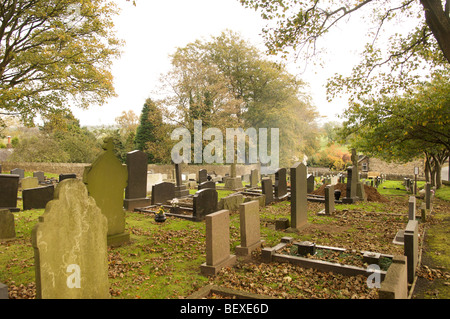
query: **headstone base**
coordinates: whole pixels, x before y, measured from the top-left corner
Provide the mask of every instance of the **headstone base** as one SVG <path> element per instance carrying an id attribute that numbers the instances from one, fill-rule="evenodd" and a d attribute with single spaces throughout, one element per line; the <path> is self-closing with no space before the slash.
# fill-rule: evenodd
<path id="1" fill-rule="evenodd" d="M 252 251 L 253 251 L 260 248 L 263 242 L 264 241 L 259 241 L 247 247 L 237 246 L 235 248 L 235 252 L 237 256 L 247 256 L 251 255 Z"/>
<path id="2" fill-rule="evenodd" d="M 189 191 L 184 184 L 180 186 L 175 186 L 175 197 L 177 198 L 184 197 L 189 195 Z"/>
<path id="3" fill-rule="evenodd" d="M 216 265 L 207 265 L 206 262 L 201 265 L 200 269 L 202 274 L 206 276 L 215 276 L 221 269 L 225 267 L 229 267 L 233 266 L 236 262 L 236 255 L 230 255 L 228 258 L 221 262 Z"/>
<path id="4" fill-rule="evenodd" d="M 112 235 L 108 235 L 107 238 L 107 245 L 113 247 L 117 247 L 130 241 L 130 234 L 125 232 L 123 233 Z"/>
<path id="5" fill-rule="evenodd" d="M 229 177 L 225 180 L 225 184 L 224 189 L 235 190 L 244 188 L 240 177 Z"/>
<path id="6" fill-rule="evenodd" d="M 126 211 L 134 211 L 135 208 L 142 207 L 146 207 L 151 205 L 151 198 L 139 198 L 137 199 L 124 199 L 124 201 L 123 205 Z"/>

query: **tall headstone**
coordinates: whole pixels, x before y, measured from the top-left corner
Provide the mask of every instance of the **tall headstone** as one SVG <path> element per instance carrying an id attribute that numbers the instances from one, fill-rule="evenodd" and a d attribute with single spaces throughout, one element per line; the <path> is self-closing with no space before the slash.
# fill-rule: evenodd
<path id="1" fill-rule="evenodd" d="M 411 220 L 415 220 L 416 218 L 416 198 L 415 196 L 411 196 L 409 197 L 408 208 L 408 219 Z"/>
<path id="2" fill-rule="evenodd" d="M 2 208 L 9 209 L 13 211 L 19 210 L 17 207 L 17 198 L 19 183 L 19 175 L 4 174 L 0 174 L 0 209 Z"/>
<path id="3" fill-rule="evenodd" d="M 357 201 L 356 190 L 357 185 L 356 178 L 355 176 L 355 179 L 353 175 L 354 171 L 352 166 L 351 168 L 351 166 L 347 168 L 347 176 L 346 193 L 346 197 L 343 198 L 343 203 L 350 204 L 354 203 Z"/>
<path id="4" fill-rule="evenodd" d="M 19 168 L 14 168 L 16 169 L 10 170 L 10 174 L 15 175 L 19 175 L 19 179 L 23 179 L 24 177 L 24 172 L 25 172 L 24 170 Z"/>
<path id="5" fill-rule="evenodd" d="M 425 186 L 425 199 L 426 207 L 427 211 L 430 211 L 432 207 L 431 202 L 431 183 L 426 183 Z"/>
<path id="6" fill-rule="evenodd" d="M 48 204 L 45 211 L 32 231 L 32 242 L 34 250 L 36 282 L 36 298 L 41 299 L 105 299 L 110 297 L 109 291 L 108 270 L 107 240 L 108 222 L 93 198 L 89 196 L 86 187 L 80 179 L 69 179 L 59 183 L 55 191 L 55 199 Z"/>
<path id="7" fill-rule="evenodd" d="M 262 188 L 262 192 L 265 196 L 265 204 L 267 205 L 273 202 L 273 193 L 272 180 L 269 178 L 263 178 L 261 181 Z"/>
<path id="8" fill-rule="evenodd" d="M 217 211 L 218 199 L 218 194 L 216 190 L 217 189 L 208 188 L 197 191 L 194 195 L 193 200 L 193 216 L 195 220 L 199 221 L 205 219 L 205 215 L 206 216 Z"/>
<path id="9" fill-rule="evenodd" d="M 128 183 L 125 191 L 124 208 L 129 211 L 133 211 L 134 208 L 141 207 L 150 206 L 151 199 L 147 197 L 147 178 L 148 156 L 146 153 L 139 150 L 134 150 L 134 151 L 127 153 L 126 161 L 128 174 Z"/>
<path id="10" fill-rule="evenodd" d="M 258 186 L 259 174 L 258 170 L 257 169 L 253 169 L 251 170 L 250 179 L 250 187 L 252 188 L 256 188 Z"/>
<path id="11" fill-rule="evenodd" d="M 327 185 L 325 188 L 325 213 L 326 215 L 330 215 L 334 214 L 335 210 L 335 205 L 334 189 L 334 185 Z"/>
<path id="12" fill-rule="evenodd" d="M 200 268 L 203 275 L 215 275 L 223 268 L 232 266 L 236 261 L 236 256 L 230 254 L 230 218 L 228 210 L 222 210 L 208 215 L 205 220 L 206 230 L 206 262 L 202 264 Z"/>
<path id="13" fill-rule="evenodd" d="M 90 196 L 94 198 L 98 206 L 106 217 L 108 221 L 108 245 L 118 245 L 129 241 L 130 236 L 128 232 L 125 232 L 125 211 L 123 207 L 124 190 L 127 185 L 128 176 L 127 167 L 121 163 L 114 153 L 114 147 L 112 138 L 105 138 L 103 146 L 104 152 L 93 162 L 91 166 L 86 167 L 84 173 L 83 180 L 87 187 Z"/>
<path id="14" fill-rule="evenodd" d="M 175 164 L 175 175 L 176 179 L 175 192 L 175 197 L 178 198 L 182 197 L 187 196 L 189 195 L 189 191 L 185 185 L 183 185 L 182 179 L 181 168 L 181 164 Z"/>
<path id="15" fill-rule="evenodd" d="M 152 186 L 151 203 L 153 205 L 163 205 L 167 204 L 167 201 L 169 201 L 175 198 L 175 186 L 173 183 L 167 182 L 162 182 L 156 184 Z"/>
<path id="16" fill-rule="evenodd" d="M 201 169 L 200 171 L 199 169 L 198 176 L 198 183 L 200 184 L 207 181 L 208 180 L 207 177 L 208 177 L 207 170 L 205 169 Z"/>
<path id="17" fill-rule="evenodd" d="M 404 255 L 407 256 L 407 263 L 408 283 L 413 283 L 415 277 L 416 269 L 418 261 L 418 250 L 419 252 L 418 243 L 418 221 L 414 220 L 410 220 L 407 225 L 404 232 Z"/>
<path id="18" fill-rule="evenodd" d="M 0 241 L 3 241 L 13 239 L 16 237 L 15 227 L 14 216 L 9 210 L 5 209 L 0 209 Z"/>
<path id="19" fill-rule="evenodd" d="M 40 209 L 45 208 L 48 202 L 54 199 L 54 186 L 49 184 L 48 186 L 33 188 L 22 190 L 23 210 Z"/>
<path id="20" fill-rule="evenodd" d="M 302 163 L 297 163 L 290 169 L 291 187 L 291 228 L 298 229 L 306 225 L 307 223 L 307 167 Z"/>
<path id="21" fill-rule="evenodd" d="M 286 173 L 286 169 L 284 168 L 279 168 L 275 173 L 275 197 L 277 200 L 281 200 L 287 197 L 287 188 Z"/>
<path id="22" fill-rule="evenodd" d="M 240 204 L 239 210 L 240 216 L 240 245 L 236 247 L 235 251 L 237 256 L 249 256 L 251 252 L 261 247 L 262 241 L 261 242 L 260 228 L 259 201 L 251 201 L 244 203 Z"/>

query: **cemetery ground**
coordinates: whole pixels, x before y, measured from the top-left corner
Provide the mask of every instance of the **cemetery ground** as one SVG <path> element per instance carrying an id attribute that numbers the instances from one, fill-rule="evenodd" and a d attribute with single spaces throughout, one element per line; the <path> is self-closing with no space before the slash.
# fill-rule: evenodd
<path id="1" fill-rule="evenodd" d="M 194 222 L 170 216 L 164 223 L 156 223 L 152 213 L 126 212 L 126 229 L 131 235 L 131 242 L 108 250 L 110 293 L 112 299 L 169 299 L 188 298 L 191 294 L 208 285 L 214 285 L 268 297 L 288 299 L 378 299 L 378 289 L 368 287 L 365 276 L 347 276 L 300 267 L 289 263 L 262 263 L 261 250 L 253 251 L 251 258 L 238 257 L 237 262 L 233 267 L 222 269 L 216 276 L 206 277 L 200 273 L 200 265 L 205 262 L 205 222 Z M 387 200 L 374 202 L 369 201 L 352 204 L 336 204 L 336 214 L 329 216 L 317 215 L 324 207 L 323 203 L 308 201 L 308 224 L 299 232 L 288 232 L 275 229 L 275 219 L 290 217 L 290 203 L 286 201 L 277 202 L 260 209 L 261 236 L 264 241 L 263 247 L 272 247 L 278 244 L 283 237 L 293 237 L 295 241 L 309 241 L 318 245 L 346 248 L 346 253 L 319 251 L 312 258 L 367 268 L 368 264 L 363 262 L 361 251 L 368 251 L 391 255 L 403 255 L 403 246 L 392 243 L 397 231 L 405 228 L 408 220 L 408 195 L 401 182 L 385 181 L 377 190 Z M 419 224 L 419 245 L 423 248 L 413 298 L 425 299 L 430 298 L 450 299 L 450 244 L 448 234 L 450 230 L 450 186 L 445 186 L 438 191 L 434 200 L 432 214 Z M 16 239 L 0 243 L 0 281 L 9 286 L 9 299 L 35 299 L 35 281 L 33 248 L 31 242 L 31 231 L 44 209 L 15 212 Z M 240 243 L 240 232 L 239 211 L 231 211 L 230 238 L 231 254 Z M 296 254 L 295 246 L 287 245 L 282 254 Z M 219 198 L 229 195 L 230 191 L 218 190 Z M 207 298 L 225 298 L 219 294 L 210 294 Z M 423 202 L 418 198 L 418 206 Z M 390 266 L 387 259 L 385 267 Z"/>

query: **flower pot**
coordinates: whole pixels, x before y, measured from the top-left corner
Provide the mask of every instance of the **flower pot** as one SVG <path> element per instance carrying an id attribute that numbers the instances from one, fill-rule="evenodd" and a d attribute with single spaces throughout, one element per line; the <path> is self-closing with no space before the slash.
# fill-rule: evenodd
<path id="1" fill-rule="evenodd" d="M 166 219 L 166 215 L 164 214 L 155 214 L 155 221 L 158 222 L 164 222 Z"/>

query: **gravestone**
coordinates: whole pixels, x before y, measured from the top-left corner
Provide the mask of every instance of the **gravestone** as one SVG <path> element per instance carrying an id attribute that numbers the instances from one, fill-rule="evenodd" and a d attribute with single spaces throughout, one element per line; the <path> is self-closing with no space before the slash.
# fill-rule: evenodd
<path id="1" fill-rule="evenodd" d="M 41 209 L 46 207 L 47 203 L 52 200 L 53 200 L 54 196 L 54 188 L 53 184 L 48 186 L 26 189 L 22 191 L 23 206 L 23 210 L 37 209 Z"/>
<path id="2" fill-rule="evenodd" d="M 230 190 L 235 190 L 242 189 L 243 187 L 242 181 L 241 178 L 236 176 L 236 163 L 232 163 L 231 166 L 230 173 L 230 177 L 228 177 L 225 179 L 225 183 L 224 188 Z"/>
<path id="3" fill-rule="evenodd" d="M 216 183 L 212 181 L 208 181 L 204 182 L 198 185 L 198 190 L 209 188 L 216 189 Z"/>
<path id="4" fill-rule="evenodd" d="M 88 195 L 87 188 L 80 179 L 68 179 L 58 184 L 55 190 L 55 198 L 47 206 L 45 211 L 32 231 L 32 243 L 34 250 L 34 260 L 36 280 L 36 298 L 41 299 L 102 299 L 109 298 L 107 239 L 108 223 L 107 219 L 96 204 L 96 200 Z"/>
<path id="5" fill-rule="evenodd" d="M 22 190 L 25 190 L 31 188 L 36 188 L 39 186 L 39 182 L 37 177 L 26 177 L 21 180 L 21 186 Z"/>
<path id="6" fill-rule="evenodd" d="M 426 183 L 425 186 L 425 199 L 426 207 L 427 211 L 431 211 L 432 206 L 431 203 L 431 183 Z"/>
<path id="7" fill-rule="evenodd" d="M 218 199 L 218 194 L 216 190 L 211 188 L 208 188 L 197 191 L 194 195 L 193 200 L 193 218 L 198 221 L 200 221 L 204 219 L 206 215 L 213 213 L 217 211 Z"/>
<path id="8" fill-rule="evenodd" d="M 403 234 L 404 238 L 404 254 L 407 258 L 407 263 L 408 283 L 412 284 L 414 280 L 418 261 L 418 249 L 419 251 L 418 242 L 418 221 L 414 220 L 410 220 L 407 225 Z"/>
<path id="9" fill-rule="evenodd" d="M 313 192 L 315 189 L 315 180 L 314 175 L 310 174 L 308 174 L 307 177 L 307 192 L 308 194 Z"/>
<path id="10" fill-rule="evenodd" d="M 267 205 L 273 202 L 273 193 L 272 180 L 269 178 L 263 178 L 261 182 L 262 188 L 262 192 L 265 196 L 265 204 Z"/>
<path id="11" fill-rule="evenodd" d="M 14 239 L 16 237 L 15 228 L 14 216 L 9 210 L 5 209 L 0 209 L 0 242 L 2 241 Z"/>
<path id="12" fill-rule="evenodd" d="M 19 182 L 19 175 L 4 174 L 0 174 L 0 209 L 2 208 L 9 209 L 13 211 L 18 211 L 17 204 L 17 198 Z"/>
<path id="13" fill-rule="evenodd" d="M 347 176 L 346 193 L 346 197 L 343 198 L 343 203 L 347 204 L 351 204 L 356 202 L 357 200 L 356 192 L 357 184 L 357 180 L 355 176 L 353 176 L 354 174 L 354 168 L 351 166 L 347 168 Z"/>
<path id="14" fill-rule="evenodd" d="M 330 215 L 334 214 L 335 210 L 335 205 L 334 189 L 334 185 L 327 185 L 325 188 L 325 213 L 326 215 Z"/>
<path id="15" fill-rule="evenodd" d="M 258 170 L 257 169 L 253 169 L 251 170 L 250 179 L 250 187 L 252 188 L 256 188 L 258 186 L 259 174 Z"/>
<path id="16" fill-rule="evenodd" d="M 135 150 L 127 153 L 126 161 L 128 174 L 128 182 L 127 186 L 125 190 L 125 198 L 123 204 L 125 209 L 129 211 L 133 211 L 137 207 L 145 207 L 150 205 L 151 199 L 147 197 L 147 178 L 148 156 L 146 153 L 139 150 Z"/>
<path id="17" fill-rule="evenodd" d="M 77 178 L 76 174 L 72 173 L 64 173 L 59 175 L 59 182 L 60 182 L 66 179 L 71 179 L 69 178 L 73 179 Z"/>
<path id="18" fill-rule="evenodd" d="M 275 197 L 277 200 L 281 200 L 286 197 L 287 197 L 287 190 L 286 173 L 286 169 L 284 168 L 279 168 L 275 173 Z"/>
<path id="19" fill-rule="evenodd" d="M 416 216 L 416 198 L 415 196 L 411 196 L 409 197 L 408 208 L 408 219 L 411 220 L 415 220 Z"/>
<path id="20" fill-rule="evenodd" d="M 228 210 L 223 210 L 207 215 L 205 219 L 206 233 L 206 262 L 202 264 L 200 268 L 203 275 L 216 275 L 223 267 L 231 267 L 236 261 L 236 256 L 230 254 L 230 218 Z"/>
<path id="21" fill-rule="evenodd" d="M 356 194 L 357 198 L 361 201 L 366 201 L 367 199 L 367 195 L 366 197 L 365 191 L 364 184 L 360 182 L 357 183 Z"/>
<path id="22" fill-rule="evenodd" d="M 201 169 L 200 171 L 199 169 L 198 176 L 198 183 L 200 184 L 207 181 L 208 180 L 207 177 L 208 177 L 207 170 L 205 169 Z"/>
<path id="23" fill-rule="evenodd" d="M 240 218 L 240 238 L 241 242 L 239 246 L 236 247 L 235 251 L 237 256 L 247 256 L 251 255 L 251 252 L 261 247 L 262 241 L 261 242 L 260 228 L 259 201 L 249 201 L 251 202 L 242 203 L 239 208 Z"/>
<path id="24" fill-rule="evenodd" d="M 291 228 L 295 229 L 299 229 L 307 224 L 307 170 L 306 166 L 302 163 L 297 163 L 290 169 L 291 187 Z"/>
<path id="25" fill-rule="evenodd" d="M 19 168 L 14 168 L 16 169 L 10 170 L 10 174 L 15 175 L 19 175 L 19 178 L 22 179 L 24 178 L 24 170 Z"/>
<path id="26" fill-rule="evenodd" d="M 38 178 L 38 182 L 40 183 L 44 183 L 45 181 L 45 176 L 44 172 L 40 171 L 35 171 L 37 172 L 33 172 L 33 177 L 34 177 Z"/>
<path id="27" fill-rule="evenodd" d="M 189 191 L 186 187 L 182 182 L 181 165 L 182 164 L 175 164 L 175 175 L 176 179 L 175 192 L 175 197 L 178 198 L 182 197 L 187 196 L 189 195 Z"/>
<path id="28" fill-rule="evenodd" d="M 161 182 L 163 183 L 159 183 L 152 186 L 151 203 L 153 205 L 164 205 L 168 203 L 166 202 L 175 198 L 175 186 L 173 183 L 165 182 Z"/>
<path id="29" fill-rule="evenodd" d="M 85 167 L 83 180 L 87 187 L 89 195 L 94 198 L 98 206 L 106 217 L 108 221 L 108 245 L 118 245 L 129 241 L 130 236 L 128 232 L 125 232 L 125 211 L 123 207 L 124 190 L 127 185 L 128 174 L 126 166 L 121 163 L 114 153 L 114 147 L 112 138 L 106 138 L 102 147 L 104 151 L 97 158 L 90 166 Z"/>

